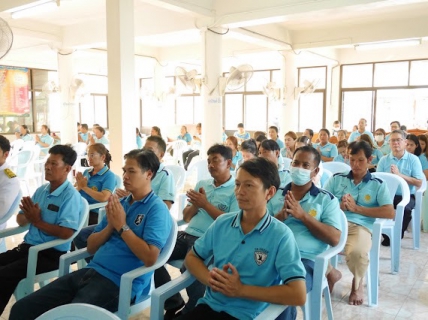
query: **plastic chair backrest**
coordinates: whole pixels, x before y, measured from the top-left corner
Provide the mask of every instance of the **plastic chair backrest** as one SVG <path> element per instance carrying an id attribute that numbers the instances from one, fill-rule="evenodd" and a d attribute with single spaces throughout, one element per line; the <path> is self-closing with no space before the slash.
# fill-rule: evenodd
<path id="1" fill-rule="evenodd" d="M 123 181 L 121 176 L 116 174 L 115 173 L 116 183 L 116 188 L 120 188 L 119 189 L 123 188 Z"/>
<path id="2" fill-rule="evenodd" d="M 193 170 L 197 170 L 197 176 L 196 181 L 199 181 L 212 178 L 211 177 L 211 173 L 210 175 L 208 168 L 208 163 L 206 159 L 202 159 L 195 162 L 192 162 L 188 168 L 187 173 L 189 175 L 191 174 Z"/>
<path id="3" fill-rule="evenodd" d="M 174 140 L 172 147 L 175 153 L 175 151 L 183 151 L 184 148 L 185 150 L 188 146 L 187 142 L 183 140 L 176 140 L 175 142 Z"/>
<path id="4" fill-rule="evenodd" d="M 8 211 L 4 216 L 0 218 L 0 225 L 1 225 L 7 222 L 17 210 L 20 203 L 22 197 L 22 193 L 20 189 L 14 201 L 10 207 Z M 4 238 L 0 238 L 0 253 L 2 253 L 6 251 L 6 242 Z"/>
<path id="5" fill-rule="evenodd" d="M 289 170 L 291 165 L 292 159 L 284 157 L 283 160 L 283 169 Z"/>
<path id="6" fill-rule="evenodd" d="M 112 320 L 120 320 L 120 318 L 114 314 L 103 308 L 94 305 L 79 303 L 75 303 L 71 304 L 68 304 L 57 307 L 46 312 L 40 316 L 35 319 L 38 320 L 91 320 L 95 319 Z"/>
<path id="7" fill-rule="evenodd" d="M 320 180 L 321 187 L 325 187 L 324 186 L 327 182 L 333 175 L 328 169 L 324 168 L 323 169 L 323 173 Z"/>
<path id="8" fill-rule="evenodd" d="M 181 190 L 184 186 L 186 178 L 186 172 L 184 168 L 178 165 L 166 165 L 165 168 L 171 172 L 174 178 L 176 190 L 177 191 Z"/>
<path id="9" fill-rule="evenodd" d="M 12 171 L 14 171 L 18 178 L 24 179 L 27 173 L 27 170 L 33 158 L 33 154 L 34 154 L 33 150 L 23 150 L 14 155 L 14 156 L 10 161 Z"/>
<path id="10" fill-rule="evenodd" d="M 410 198 L 410 191 L 407 184 L 404 179 L 398 176 L 391 173 L 381 172 L 375 172 L 371 175 L 378 178 L 385 182 L 387 186 L 390 193 L 392 200 L 396 194 L 400 186 L 401 188 L 403 198 L 403 200 L 407 200 L 406 204 L 409 202 Z"/>
<path id="11" fill-rule="evenodd" d="M 329 170 L 333 175 L 337 173 L 341 173 L 344 172 L 348 173 L 351 169 L 351 167 L 345 163 L 341 162 L 331 161 L 333 162 L 323 162 L 323 168 Z"/>
<path id="12" fill-rule="evenodd" d="M 22 148 L 22 150 L 32 150 L 35 145 L 35 141 L 31 140 L 29 141 L 24 141 Z"/>
<path id="13" fill-rule="evenodd" d="M 82 142 L 79 142 L 75 144 L 74 143 L 73 148 L 76 152 L 78 156 L 82 156 L 86 154 L 87 147 L 88 147 L 86 143 Z"/>

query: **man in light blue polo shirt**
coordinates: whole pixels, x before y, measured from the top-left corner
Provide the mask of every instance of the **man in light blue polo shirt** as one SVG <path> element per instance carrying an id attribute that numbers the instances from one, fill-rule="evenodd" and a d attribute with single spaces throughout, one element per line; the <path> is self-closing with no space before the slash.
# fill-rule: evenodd
<path id="1" fill-rule="evenodd" d="M 402 227 L 402 238 L 412 218 L 411 216 L 411 212 L 415 205 L 415 196 L 416 188 L 419 188 L 422 184 L 422 180 L 426 178 L 423 173 L 421 163 L 418 157 L 406 151 L 406 134 L 401 130 L 395 130 L 391 132 L 389 142 L 391 149 L 391 153 L 383 157 L 379 162 L 377 168 L 377 172 L 388 172 L 402 177 L 408 184 L 411 196 L 409 203 L 405 206 Z M 398 189 L 393 201 L 395 208 L 402 199 L 402 194 L 401 189 Z M 390 246 L 390 240 L 387 235 L 383 235 L 384 239 L 381 245 Z"/>
<path id="2" fill-rule="evenodd" d="M 320 141 L 321 142 L 313 144 L 313 146 L 321 155 L 321 160 L 324 162 L 333 161 L 334 157 L 336 157 L 338 154 L 337 146 L 336 145 L 329 142 L 330 134 L 329 130 L 327 129 L 320 129 L 318 137 Z"/>
<path id="3" fill-rule="evenodd" d="M 183 210 L 183 219 L 189 223 L 185 231 L 179 232 L 174 250 L 169 260 L 184 259 L 188 251 L 193 245 L 196 239 L 202 236 L 217 217 L 224 213 L 238 210 L 237 202 L 233 191 L 236 183 L 230 173 L 230 167 L 232 159 L 232 152 L 229 147 L 222 145 L 214 145 L 207 151 L 208 159 L 208 169 L 213 179 L 203 180 L 198 182 L 193 190 L 190 190 L 186 193 L 189 200 L 187 207 Z M 174 317 L 176 312 L 184 306 L 184 301 L 179 293 L 166 300 L 165 306 L 166 312 L 165 319 L 170 319 Z M 183 312 L 184 314 L 195 306 L 197 300 L 202 296 L 205 289 L 200 283 L 196 282 L 188 289 L 189 300 Z M 158 287 L 168 282 L 171 278 L 165 267 L 155 270 L 155 285 Z"/>
<path id="4" fill-rule="evenodd" d="M 352 145 L 350 151 L 350 161 L 351 171 L 348 173 L 340 173 L 333 175 L 324 188 L 334 194 L 340 201 L 341 208 L 346 214 L 348 221 L 348 235 L 347 242 L 345 246 L 345 254 L 348 267 L 354 276 L 352 284 L 352 288 L 349 300 L 349 304 L 354 305 L 362 305 L 364 295 L 362 282 L 367 270 L 369 263 L 369 254 L 372 244 L 372 229 L 376 218 L 392 219 L 395 213 L 392 204 L 392 200 L 386 184 L 379 179 L 372 176 L 368 170 L 370 164 L 372 159 L 372 147 L 365 141 L 359 141 Z M 341 273 L 332 267 L 327 277 L 331 291 L 335 283 L 341 278 Z"/>
<path id="5" fill-rule="evenodd" d="M 2 313 L 20 280 L 26 277 L 29 250 L 31 246 L 41 244 L 53 240 L 70 238 L 78 227 L 80 220 L 81 197 L 68 180 L 67 177 L 77 157 L 76 153 L 70 146 L 56 145 L 49 150 L 50 155 L 45 165 L 45 178 L 49 183 L 38 188 L 32 197 L 23 197 L 20 206 L 21 210 L 17 216 L 17 222 L 19 226 L 29 225 L 29 230 L 24 238 L 24 242 L 17 247 L 4 253 L 0 254 L 0 279 L 1 283 L 0 294 L 0 314 Z M 41 251 L 38 257 L 37 272 L 42 273 L 58 269 L 60 256 L 70 249 L 70 242 L 48 249 Z"/>
<path id="6" fill-rule="evenodd" d="M 392 132 L 385 137 L 385 142 L 389 143 L 390 136 L 393 131 L 396 130 L 400 130 L 401 126 L 400 122 L 398 121 L 392 121 L 390 124 L 390 129 L 391 131 L 389 132 Z"/>
<path id="7" fill-rule="evenodd" d="M 285 146 L 284 142 L 279 138 L 278 133 L 278 128 L 275 126 L 270 126 L 269 129 L 268 133 L 270 138 L 278 144 L 280 148 L 280 150 L 284 148 Z"/>
<path id="8" fill-rule="evenodd" d="M 185 265 L 194 276 L 207 287 L 204 297 L 200 299 L 195 309 L 188 314 L 183 315 L 182 319 L 237 319 L 242 320 L 253 319 L 271 303 L 293 306 L 304 304 L 306 295 L 305 284 L 305 272 L 293 234 L 287 226 L 274 218 L 267 212 L 266 204 L 274 195 L 279 185 L 278 169 L 272 162 L 259 157 L 244 162 L 238 169 L 235 184 L 235 193 L 241 211 L 228 213 L 218 218 L 210 227 L 203 236 L 196 241 L 192 249 L 186 256 Z M 211 271 L 205 266 L 204 260 L 213 257 L 213 267 Z"/>
<path id="9" fill-rule="evenodd" d="M 303 146 L 295 151 L 290 169 L 290 174 L 292 182 L 285 187 L 282 193 L 283 205 L 279 210 L 275 212 L 275 217 L 289 227 L 293 233 L 298 245 L 303 264 L 306 270 L 306 291 L 310 292 L 312 288 L 315 258 L 320 254 L 327 250 L 329 246 L 334 246 L 338 244 L 341 236 L 341 213 L 338 201 L 332 194 L 322 189 L 317 188 L 311 180 L 319 173 L 319 164 L 321 160 L 321 156 L 317 150 L 310 146 Z M 288 307 L 279 319 L 296 319 L 297 313 L 296 308 Z"/>
<path id="10" fill-rule="evenodd" d="M 77 134 L 79 135 L 78 138 L 79 142 L 83 142 L 88 143 L 89 137 L 89 133 L 88 131 L 89 129 L 87 124 L 82 124 L 81 127 L 81 131 Z"/>
<path id="11" fill-rule="evenodd" d="M 143 266 L 152 266 L 156 261 L 170 234 L 173 222 L 168 210 L 160 198 L 153 193 L 150 182 L 158 169 L 159 161 L 156 155 L 150 149 L 131 155 L 126 155 L 123 178 L 125 188 L 132 194 L 120 201 L 116 194 L 111 196 L 107 207 L 107 214 L 96 228 L 94 233 L 89 237 L 87 250 L 94 255 L 94 259 L 84 268 L 59 278 L 55 281 L 21 300 L 12 308 L 10 319 L 33 319 L 47 311 L 58 306 L 71 303 L 86 303 L 96 305 L 115 313 L 118 308 L 120 278 L 125 273 Z M 133 281 L 131 299 L 138 299 L 142 296 L 147 295 L 150 290 L 152 273 L 148 273 L 137 278 Z"/>
<path id="12" fill-rule="evenodd" d="M 366 134 L 369 135 L 374 145 L 375 143 L 375 141 L 373 135 L 370 131 L 368 131 L 365 129 L 367 125 L 367 120 L 363 118 L 362 117 L 359 121 L 358 126 L 358 130 L 352 132 L 348 139 L 348 143 L 350 143 L 357 140 L 357 138 L 361 136 L 362 134 Z"/>
<path id="13" fill-rule="evenodd" d="M 238 141 L 238 145 L 242 145 L 240 144 L 245 140 L 251 139 L 250 138 L 250 133 L 246 132 L 244 128 L 244 124 L 243 123 L 239 123 L 237 126 L 237 130 L 234 134 L 233 136 L 236 137 Z"/>

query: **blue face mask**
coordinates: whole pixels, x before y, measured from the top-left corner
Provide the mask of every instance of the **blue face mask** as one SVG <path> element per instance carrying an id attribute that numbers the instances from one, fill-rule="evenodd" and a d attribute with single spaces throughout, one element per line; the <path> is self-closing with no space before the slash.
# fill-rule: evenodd
<path id="1" fill-rule="evenodd" d="M 302 168 L 294 167 L 290 167 L 290 175 L 293 183 L 298 186 L 302 186 L 308 183 L 311 179 L 311 170 Z"/>

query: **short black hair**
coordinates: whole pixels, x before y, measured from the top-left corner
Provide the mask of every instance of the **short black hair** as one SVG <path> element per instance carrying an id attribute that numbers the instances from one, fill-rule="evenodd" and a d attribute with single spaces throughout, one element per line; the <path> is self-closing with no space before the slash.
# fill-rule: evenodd
<path id="1" fill-rule="evenodd" d="M 105 132 L 105 129 L 104 128 L 100 126 L 97 126 L 93 128 L 96 129 L 100 131 L 104 136 Z"/>
<path id="2" fill-rule="evenodd" d="M 311 139 L 314 135 L 314 133 L 312 129 L 306 129 L 305 128 L 305 132 L 307 130 L 309 133 Z"/>
<path id="3" fill-rule="evenodd" d="M 244 128 L 244 124 L 242 123 L 238 123 L 237 127 L 240 128 Z"/>
<path id="4" fill-rule="evenodd" d="M 87 124 L 83 124 L 82 123 L 81 128 L 88 130 L 89 129 Z"/>
<path id="5" fill-rule="evenodd" d="M 360 150 L 363 150 L 364 153 L 366 158 L 368 159 L 372 154 L 373 150 L 369 143 L 363 140 L 359 140 L 361 141 L 358 141 L 354 144 L 351 146 L 350 144 L 350 154 L 353 155 L 354 155 L 360 152 Z"/>
<path id="6" fill-rule="evenodd" d="M 401 130 L 406 131 L 407 130 L 407 126 L 403 125 L 401 125 L 400 128 Z"/>
<path id="7" fill-rule="evenodd" d="M 150 136 L 148 137 L 147 137 L 146 141 L 151 141 L 157 143 L 158 146 L 160 150 L 164 153 L 166 152 L 166 142 L 161 138 L 163 137 L 157 136 Z"/>
<path id="8" fill-rule="evenodd" d="M 311 153 L 314 155 L 314 159 L 316 167 L 318 167 L 320 162 L 321 162 L 321 155 L 316 149 L 311 146 L 307 145 L 308 146 L 303 146 L 295 150 L 293 154 L 293 159 L 297 152 L 306 152 Z"/>
<path id="9" fill-rule="evenodd" d="M 270 126 L 269 129 L 272 129 L 276 131 L 277 134 L 278 132 L 278 128 L 275 126 Z"/>
<path id="10" fill-rule="evenodd" d="M 330 136 L 330 131 L 328 129 L 324 128 L 322 130 L 321 128 L 319 132 L 325 132 L 328 136 L 329 138 Z"/>
<path id="11" fill-rule="evenodd" d="M 258 155 L 258 150 L 256 141 L 253 139 L 249 139 L 244 141 L 243 141 L 241 145 L 241 151 L 246 151 L 251 153 L 256 156 Z"/>
<path id="12" fill-rule="evenodd" d="M 51 148 L 49 150 L 49 154 L 58 155 L 62 155 L 62 161 L 68 165 L 73 166 L 77 158 L 77 154 L 75 150 L 69 145 L 64 145 L 58 144 L 60 145 L 55 145 Z"/>
<path id="13" fill-rule="evenodd" d="M 159 160 L 155 153 L 154 152 L 150 150 L 138 149 L 134 149 L 124 155 L 124 159 L 134 159 L 137 161 L 138 165 L 142 171 L 143 172 L 150 170 L 153 174 L 151 179 L 153 180 L 159 168 L 160 164 Z"/>
<path id="14" fill-rule="evenodd" d="M 277 142 L 273 140 L 263 140 L 260 145 L 263 149 L 271 151 L 276 151 L 276 150 L 280 151 L 280 148 Z"/>
<path id="15" fill-rule="evenodd" d="M 390 137 L 393 134 L 400 134 L 402 138 L 402 139 L 406 139 L 407 138 L 406 134 L 403 130 L 399 129 L 398 130 L 394 130 L 390 133 Z"/>
<path id="16" fill-rule="evenodd" d="M 418 137 L 414 134 L 410 134 L 405 138 L 408 140 L 410 140 L 414 142 L 416 146 L 414 153 L 414 155 L 419 156 L 421 155 L 422 151 Z"/>
<path id="17" fill-rule="evenodd" d="M 208 156 L 212 154 L 219 154 L 226 160 L 232 160 L 233 157 L 231 148 L 221 144 L 215 144 L 209 148 L 207 152 L 207 154 Z"/>
<path id="18" fill-rule="evenodd" d="M 268 160 L 261 157 L 257 157 L 244 162 L 239 166 L 238 170 L 244 170 L 249 173 L 252 177 L 258 178 L 262 181 L 264 189 L 266 190 L 273 186 L 278 190 L 280 185 L 280 179 L 278 169 L 276 165 L 272 162 Z"/>
<path id="19" fill-rule="evenodd" d="M 399 127 L 401 127 L 401 125 L 399 121 L 393 121 L 389 124 L 391 125 L 395 123 L 398 124 Z"/>
<path id="20" fill-rule="evenodd" d="M 265 140 L 267 140 L 267 138 L 265 134 L 261 134 L 257 136 L 255 140 L 257 141 L 255 142 L 261 142 Z"/>
<path id="21" fill-rule="evenodd" d="M 0 135 L 0 148 L 3 152 L 4 153 L 10 151 L 11 147 L 10 142 L 7 138 L 2 135 Z"/>

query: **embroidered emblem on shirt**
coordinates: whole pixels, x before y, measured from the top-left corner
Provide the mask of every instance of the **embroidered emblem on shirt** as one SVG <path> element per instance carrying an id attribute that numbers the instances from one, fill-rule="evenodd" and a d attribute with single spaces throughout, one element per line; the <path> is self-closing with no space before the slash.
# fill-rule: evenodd
<path id="1" fill-rule="evenodd" d="M 92 186 L 91 189 L 95 191 L 99 191 L 98 190 L 96 186 Z"/>
<path id="2" fill-rule="evenodd" d="M 268 256 L 268 251 L 264 249 L 260 248 L 256 248 L 254 252 L 254 256 L 255 262 L 256 262 L 258 266 L 262 265 L 266 260 Z"/>
<path id="3" fill-rule="evenodd" d="M 219 204 L 218 207 L 221 211 L 226 212 L 228 207 L 226 206 L 228 205 L 223 204 Z"/>
<path id="4" fill-rule="evenodd" d="M 313 218 L 314 217 L 317 215 L 317 211 L 315 209 L 311 209 L 309 212 L 309 216 L 310 214 Z"/>
<path id="5" fill-rule="evenodd" d="M 138 214 L 135 219 L 134 222 L 135 225 L 137 226 L 141 224 L 144 218 L 144 214 Z"/>
<path id="6" fill-rule="evenodd" d="M 364 197 L 364 199 L 367 203 L 368 202 L 371 200 L 371 196 L 368 194 L 367 193 Z"/>
<path id="7" fill-rule="evenodd" d="M 16 177 L 15 173 L 11 170 L 9 168 L 5 168 L 7 169 L 4 169 L 4 172 L 8 178 L 12 178 Z"/>

